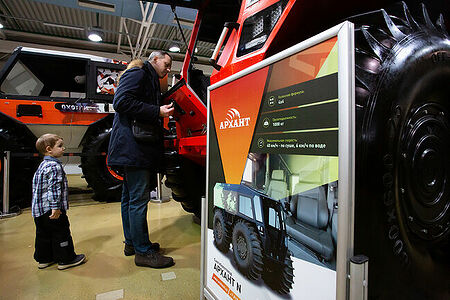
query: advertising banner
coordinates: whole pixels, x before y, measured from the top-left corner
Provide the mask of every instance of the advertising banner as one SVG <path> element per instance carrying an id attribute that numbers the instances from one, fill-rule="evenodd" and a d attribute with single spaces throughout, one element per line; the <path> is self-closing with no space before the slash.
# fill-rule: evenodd
<path id="1" fill-rule="evenodd" d="M 207 216 L 207 227 L 204 237 L 205 248 L 204 269 L 205 286 L 209 294 L 218 299 L 336 299 L 336 268 L 338 239 L 339 183 L 339 90 L 338 62 L 339 42 L 336 34 L 316 44 L 276 60 L 235 79 L 210 89 L 209 100 Z"/>

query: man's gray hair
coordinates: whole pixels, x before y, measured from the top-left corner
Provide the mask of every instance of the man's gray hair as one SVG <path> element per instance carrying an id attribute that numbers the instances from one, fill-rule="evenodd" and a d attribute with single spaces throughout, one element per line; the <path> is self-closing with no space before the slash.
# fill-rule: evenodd
<path id="1" fill-rule="evenodd" d="M 153 51 L 149 56 L 148 60 L 150 61 L 153 60 L 154 57 L 164 58 L 166 55 L 170 57 L 171 59 L 172 60 L 173 60 L 172 56 L 168 53 L 166 51 L 162 51 L 158 50 L 157 51 Z"/>

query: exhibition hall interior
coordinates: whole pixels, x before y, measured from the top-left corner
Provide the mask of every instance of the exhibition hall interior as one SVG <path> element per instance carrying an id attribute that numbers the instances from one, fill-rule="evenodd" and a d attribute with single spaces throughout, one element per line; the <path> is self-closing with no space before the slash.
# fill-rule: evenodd
<path id="1" fill-rule="evenodd" d="M 285 300 L 450 299 L 450 93 L 450 0 L 383 0 L 379 1 L 325 0 L 0 0 L 0 299 L 88 299 L 237 300 L 252 299 Z"/>

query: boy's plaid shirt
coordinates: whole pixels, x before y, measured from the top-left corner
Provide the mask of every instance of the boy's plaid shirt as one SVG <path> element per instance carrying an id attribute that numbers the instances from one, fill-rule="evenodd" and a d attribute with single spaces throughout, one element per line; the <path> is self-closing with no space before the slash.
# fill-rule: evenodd
<path id="1" fill-rule="evenodd" d="M 32 217 L 38 217 L 53 209 L 62 209 L 66 210 L 69 208 L 68 203 L 68 185 L 66 175 L 59 160 L 50 156 L 45 156 L 43 160 L 34 175 L 32 186 Z"/>

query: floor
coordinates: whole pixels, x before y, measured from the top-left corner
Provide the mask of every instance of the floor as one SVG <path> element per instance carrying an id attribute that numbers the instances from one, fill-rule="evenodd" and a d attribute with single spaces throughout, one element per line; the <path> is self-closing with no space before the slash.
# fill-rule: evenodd
<path id="1" fill-rule="evenodd" d="M 81 266 L 61 271 L 54 265 L 46 269 L 39 270 L 33 258 L 34 244 L 34 225 L 30 209 L 26 209 L 18 216 L 0 220 L 0 299 L 98 299 L 109 300 L 122 299 L 199 299 L 200 287 L 200 226 L 193 221 L 193 215 L 185 212 L 178 203 L 172 200 L 163 204 L 150 203 L 148 217 L 151 240 L 161 243 L 163 253 L 174 258 L 176 265 L 167 269 L 156 269 L 137 267 L 134 263 L 134 256 L 128 257 L 123 255 L 123 238 L 120 215 L 120 203 L 104 203 L 91 200 L 92 195 L 87 188 L 84 180 L 76 175 L 69 175 L 69 185 L 72 193 L 69 197 L 70 209 L 68 213 L 76 252 L 86 254 L 87 262 Z"/>

